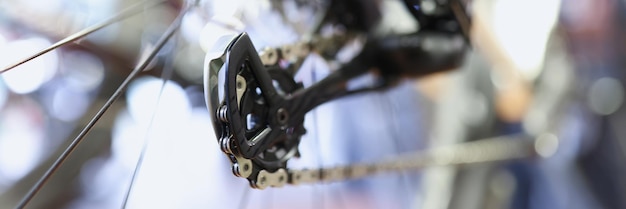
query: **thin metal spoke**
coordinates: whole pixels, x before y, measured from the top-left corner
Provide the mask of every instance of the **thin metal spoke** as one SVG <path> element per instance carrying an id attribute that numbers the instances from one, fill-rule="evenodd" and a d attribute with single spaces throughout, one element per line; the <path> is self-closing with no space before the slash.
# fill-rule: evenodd
<path id="1" fill-rule="evenodd" d="M 239 204 L 240 202 L 238 209 L 246 209 L 247 207 L 248 201 L 249 203 L 249 198 L 250 194 L 249 194 L 251 189 L 247 184 L 245 187 L 244 185 L 244 190 L 241 198 L 240 199 Z"/>
<path id="2" fill-rule="evenodd" d="M 130 183 L 126 191 L 122 204 L 122 208 L 126 208 L 127 206 L 130 195 L 134 187 L 139 171 L 140 171 L 144 161 L 148 146 L 150 142 L 150 138 L 149 133 L 151 132 L 161 100 L 164 90 L 165 86 L 167 82 L 171 77 L 174 69 L 173 64 L 174 60 L 174 56 L 168 56 L 165 60 L 163 72 L 161 74 L 161 78 L 162 82 L 160 88 L 157 98 L 153 114 L 151 116 L 144 138 L 144 142 L 141 149 L 139 157 L 132 174 Z M 179 42 L 177 38 L 174 38 L 173 43 L 173 48 L 174 50 Z"/>
<path id="3" fill-rule="evenodd" d="M 127 89 L 128 85 L 140 72 L 144 70 L 165 44 L 173 35 L 178 29 L 181 24 L 183 15 L 179 15 L 157 42 L 154 48 L 147 57 L 148 58 L 142 60 L 138 65 L 127 77 L 120 85 L 112 95 L 77 136 L 38 181 L 18 204 L 17 208 L 24 208 L 42 188 L 50 178 L 73 152 L 104 114 L 123 93 Z"/>
<path id="4" fill-rule="evenodd" d="M 6 72 L 34 59 L 55 49 L 73 42 L 78 40 L 84 37 L 105 27 L 118 22 L 142 12 L 146 7 L 150 7 L 155 6 L 161 3 L 165 2 L 165 0 L 145 0 L 127 8 L 116 14 L 112 17 L 94 25 L 88 27 L 65 38 L 42 50 L 26 58 L 15 63 L 5 67 L 1 71 L 0 69 L 0 74 Z"/>

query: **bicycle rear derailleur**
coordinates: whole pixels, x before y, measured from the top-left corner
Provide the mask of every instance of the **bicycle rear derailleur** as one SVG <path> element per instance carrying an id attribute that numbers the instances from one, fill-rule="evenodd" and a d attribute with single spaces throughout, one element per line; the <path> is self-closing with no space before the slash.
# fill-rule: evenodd
<path id="1" fill-rule="evenodd" d="M 423 33 L 378 39 L 367 42 L 360 54 L 351 61 L 322 80 L 307 88 L 295 82 L 291 73 L 277 64 L 276 60 L 284 58 L 285 53 L 279 49 L 263 53 L 263 62 L 246 33 L 231 37 L 225 37 L 213 48 L 217 50 L 208 53 L 205 62 L 205 95 L 220 147 L 232 162 L 232 170 L 235 175 L 249 180 L 253 188 L 264 188 L 268 186 L 281 186 L 287 183 L 296 183 L 296 179 L 289 172 L 286 167 L 288 160 L 295 156 L 299 156 L 298 147 L 302 135 L 306 133 L 303 124 L 305 114 L 322 103 L 356 93 L 383 89 L 392 85 L 403 77 L 415 77 L 454 68 L 461 64 L 466 46 L 461 35 Z M 348 89 L 346 83 L 351 79 L 374 70 L 380 79 L 376 84 L 358 89 Z M 433 43 L 446 44 L 450 47 L 437 46 L 436 50 L 428 48 Z"/>

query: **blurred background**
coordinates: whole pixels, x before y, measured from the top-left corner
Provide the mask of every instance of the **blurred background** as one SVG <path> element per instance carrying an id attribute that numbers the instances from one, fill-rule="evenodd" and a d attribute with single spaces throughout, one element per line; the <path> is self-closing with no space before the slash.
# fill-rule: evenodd
<path id="1" fill-rule="evenodd" d="M 30 204 L 28 208 L 121 208 L 141 152 L 146 155 L 128 199 L 128 208 L 426 208 L 626 208 L 626 157 L 626 130 L 620 128 L 626 121 L 624 105 L 624 71 L 626 2 L 619 0 L 465 0 L 472 23 L 470 34 L 472 48 L 468 51 L 463 65 L 456 70 L 403 81 L 393 88 L 340 99 L 323 105 L 308 114 L 305 123 L 307 131 L 300 146 L 301 158 L 290 160 L 289 168 L 311 168 L 377 160 L 403 153 L 495 136 L 522 133 L 537 136 L 547 133 L 559 139 L 558 149 L 552 150 L 550 158 L 479 164 L 456 167 L 439 167 L 413 172 L 392 173 L 337 183 L 252 190 L 246 180 L 232 176 L 229 162 L 219 149 L 204 99 L 203 76 L 205 51 L 219 36 L 247 32 L 258 50 L 307 40 L 313 36 L 365 30 L 377 34 L 409 34 L 421 29 L 403 0 L 302 1 L 298 0 L 200 0 L 198 6 L 185 15 L 179 32 L 161 51 L 147 70 L 131 83 L 124 96 L 113 105 L 74 153 Z M 63 47 L 0 75 L 0 208 L 13 208 L 104 103 L 138 62 L 154 44 L 184 6 L 185 2 L 172 0 L 92 34 L 74 44 Z M 101 21 L 139 1 L 85 0 L 2 0 L 0 4 L 0 66 L 7 66 L 81 29 Z M 306 86 L 322 78 L 348 59 L 361 42 L 357 40 L 334 45 L 338 52 L 331 57 L 317 51 L 306 56 L 295 78 Z M 335 14 L 333 21 L 320 30 L 313 29 L 327 13 Z M 446 1 L 422 0 L 416 6 L 425 10 Z M 172 76 L 161 76 L 172 69 Z"/>

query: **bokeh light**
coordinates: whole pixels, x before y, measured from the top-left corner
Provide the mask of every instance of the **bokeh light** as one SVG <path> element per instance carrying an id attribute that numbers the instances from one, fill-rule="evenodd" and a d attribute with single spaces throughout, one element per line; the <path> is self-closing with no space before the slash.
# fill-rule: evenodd
<path id="1" fill-rule="evenodd" d="M 57 52 L 53 51 L 4 73 L 1 75 L 5 83 L 11 91 L 20 94 L 25 94 L 30 93 L 36 90 L 43 84 L 51 79 L 57 70 L 58 64 L 58 57 Z M 14 41 L 10 41 L 0 47 L 0 66 L 7 66 L 27 57 L 51 45 L 51 42 L 46 39 L 38 37 L 33 37 Z"/>
<path id="2" fill-rule="evenodd" d="M 494 2 L 493 9 L 493 27 L 494 33 L 500 44 L 516 66 L 527 79 L 532 80 L 539 74 L 541 65 L 543 63 L 546 47 L 550 33 L 556 22 L 560 5 L 560 0 L 531 0 L 527 1 L 509 0 L 499 0 Z M 532 11 L 532 15 L 529 15 L 529 11 Z"/>
<path id="3" fill-rule="evenodd" d="M 43 151 L 44 130 L 45 126 L 43 111 L 40 106 L 33 100 L 27 97 L 20 97 L 18 100 L 8 104 L 0 116 L 0 185 L 10 185 L 30 172 L 37 164 L 41 159 Z"/>

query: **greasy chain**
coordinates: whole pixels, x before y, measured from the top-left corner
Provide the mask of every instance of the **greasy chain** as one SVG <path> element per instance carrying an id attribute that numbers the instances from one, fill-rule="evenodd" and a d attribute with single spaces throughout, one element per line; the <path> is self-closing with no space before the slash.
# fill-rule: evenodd
<path id="1" fill-rule="evenodd" d="M 547 157 L 558 147 L 558 140 L 553 134 L 544 134 L 535 138 L 527 135 L 518 135 L 504 136 L 433 148 L 400 155 L 380 161 L 365 163 L 358 163 L 340 166 L 311 169 L 285 169 L 281 168 L 271 172 L 253 163 L 251 159 L 247 159 L 232 151 L 229 146 L 233 136 L 221 139 L 222 151 L 228 155 L 231 161 L 233 174 L 240 177 L 248 178 L 253 174 L 253 170 L 258 170 L 256 179 L 249 182 L 253 188 L 263 189 L 269 187 L 281 187 L 286 184 L 299 185 L 341 181 L 360 178 L 384 172 L 396 172 L 408 170 L 417 170 L 434 166 L 449 166 L 519 159 L 530 158 L 540 156 Z M 312 51 L 309 44 L 300 43 L 276 48 L 267 48 L 258 53 L 264 65 L 269 66 L 278 65 L 280 60 L 284 60 L 294 64 L 295 69 L 299 68 L 298 64 Z M 227 120 L 226 115 L 218 113 L 223 120 Z M 282 54 L 279 60 L 278 51 Z M 329 40 L 317 40 L 322 42 Z"/>

